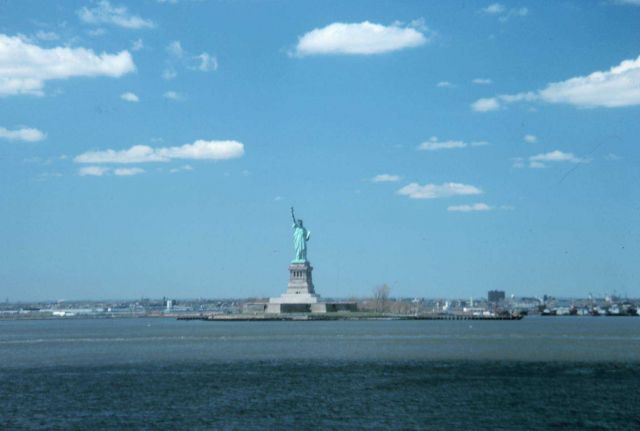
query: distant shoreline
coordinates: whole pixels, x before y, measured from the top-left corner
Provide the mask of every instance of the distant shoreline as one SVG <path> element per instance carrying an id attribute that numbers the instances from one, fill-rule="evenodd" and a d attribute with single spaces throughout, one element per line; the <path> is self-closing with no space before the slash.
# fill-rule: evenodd
<path id="1" fill-rule="evenodd" d="M 463 320 L 484 321 L 508 321 L 521 320 L 526 317 L 545 320 L 554 319 L 591 318 L 601 318 L 640 317 L 636 315 L 619 315 L 587 316 L 565 315 L 501 316 L 479 316 L 450 314 L 452 315 L 420 315 L 364 314 L 337 314 L 333 315 L 321 314 L 293 314 L 268 314 L 250 315 L 246 314 L 210 315 L 186 315 L 172 314 L 160 315 L 156 314 L 138 315 L 94 315 L 58 316 L 27 315 L 15 316 L 0 316 L 0 322 L 4 321 L 69 320 L 101 320 L 142 319 L 146 318 L 153 319 L 172 319 L 184 321 L 234 322 L 297 321 L 372 321 L 411 320 L 415 321 L 436 320 L 459 321 Z"/>

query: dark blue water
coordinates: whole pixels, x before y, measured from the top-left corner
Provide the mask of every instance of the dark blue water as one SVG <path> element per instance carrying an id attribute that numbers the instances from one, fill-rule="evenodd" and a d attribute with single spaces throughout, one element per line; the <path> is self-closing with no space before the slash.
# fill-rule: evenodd
<path id="1" fill-rule="evenodd" d="M 541 430 L 546 429 L 640 429 L 640 318 L 530 318 L 519 321 L 486 321 L 224 322 L 182 322 L 162 319 L 13 321 L 0 322 L 0 428 L 6 429 L 453 429 Z"/>

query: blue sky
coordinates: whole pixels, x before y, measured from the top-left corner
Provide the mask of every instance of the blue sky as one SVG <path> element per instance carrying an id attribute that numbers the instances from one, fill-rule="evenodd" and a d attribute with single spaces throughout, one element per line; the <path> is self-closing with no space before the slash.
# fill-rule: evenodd
<path id="1" fill-rule="evenodd" d="M 293 257 L 289 208 L 292 204 L 312 233 L 309 249 L 317 290 L 324 297 L 368 296 L 376 284 L 389 283 L 395 296 L 478 297 L 495 288 L 517 295 L 585 296 L 612 293 L 640 296 L 640 148 L 640 6 L 634 1 L 499 2 L 345 1 L 74 1 L 56 2 L 7 0 L 0 3 L 0 294 L 12 300 L 104 298 L 277 296 L 286 288 L 288 263 Z"/>

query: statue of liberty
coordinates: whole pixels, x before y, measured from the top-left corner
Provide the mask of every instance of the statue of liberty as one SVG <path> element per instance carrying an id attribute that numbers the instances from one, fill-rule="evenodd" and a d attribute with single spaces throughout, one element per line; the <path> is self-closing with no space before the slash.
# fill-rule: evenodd
<path id="1" fill-rule="evenodd" d="M 291 214 L 293 221 L 293 240 L 295 252 L 295 258 L 291 263 L 303 263 L 307 262 L 307 247 L 306 243 L 310 238 L 310 233 L 303 225 L 303 220 L 300 219 L 296 220 L 293 207 L 291 207 Z"/>

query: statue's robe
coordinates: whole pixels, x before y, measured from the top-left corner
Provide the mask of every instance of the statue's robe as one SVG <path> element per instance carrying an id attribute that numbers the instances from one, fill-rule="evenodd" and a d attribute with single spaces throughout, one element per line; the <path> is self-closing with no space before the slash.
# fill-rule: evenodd
<path id="1" fill-rule="evenodd" d="M 293 239 L 295 252 L 296 254 L 295 261 L 299 261 L 303 262 L 307 260 L 307 250 L 306 243 L 309 239 L 310 233 L 307 229 L 296 224 L 293 225 Z"/>

